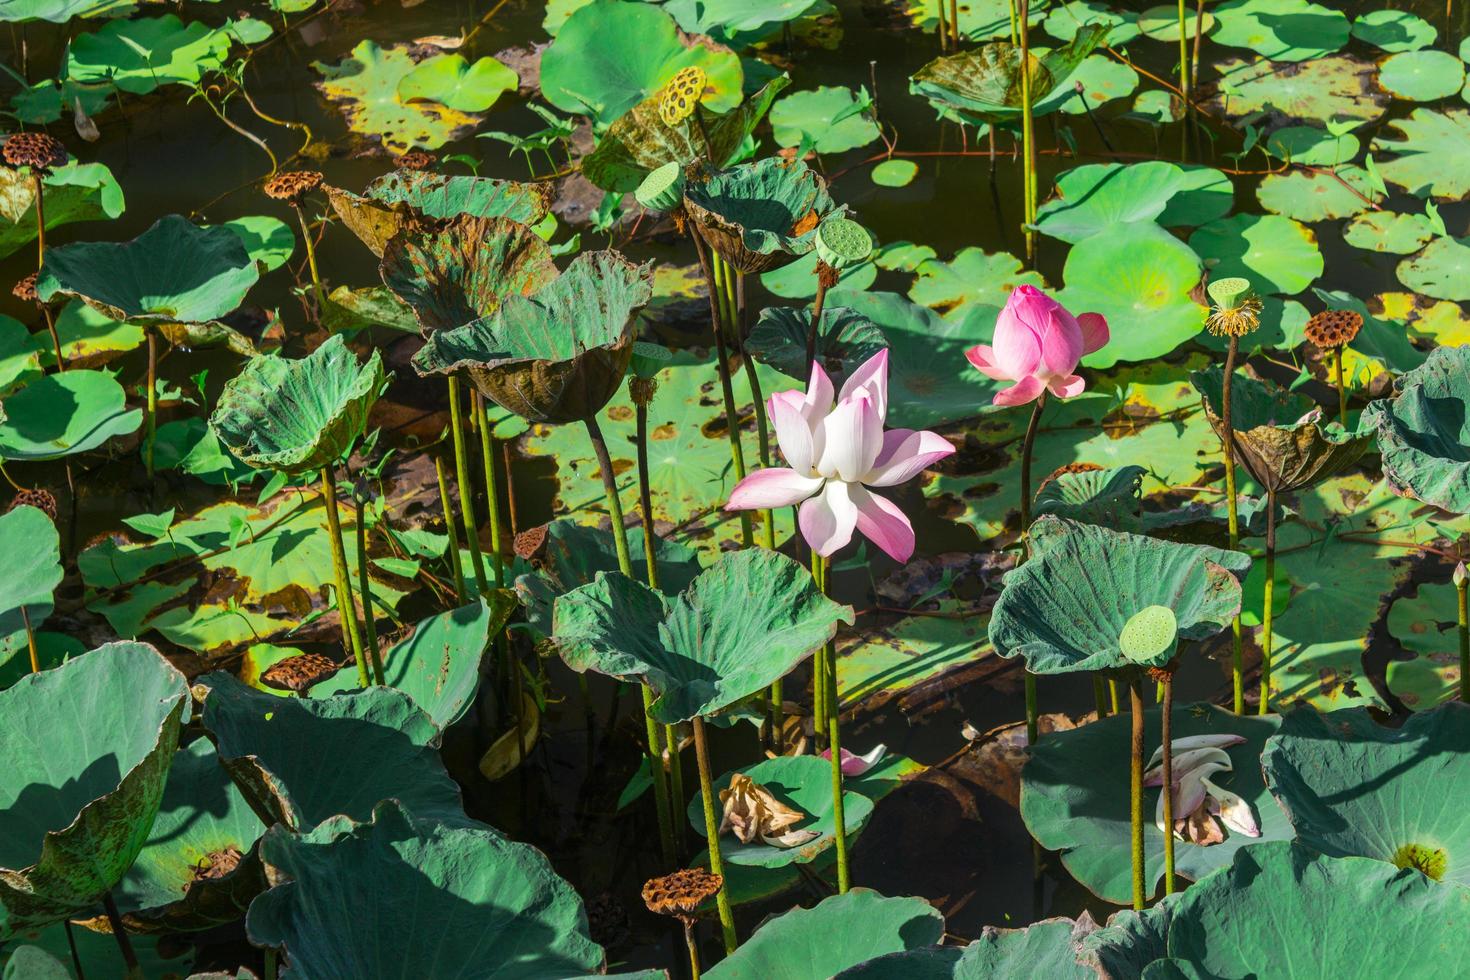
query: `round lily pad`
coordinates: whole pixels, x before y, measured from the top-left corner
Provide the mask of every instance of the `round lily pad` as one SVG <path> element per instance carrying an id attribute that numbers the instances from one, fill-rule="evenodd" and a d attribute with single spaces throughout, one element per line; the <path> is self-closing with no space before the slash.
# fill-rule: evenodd
<path id="1" fill-rule="evenodd" d="M 1177 634 L 1177 620 L 1173 609 L 1167 606 L 1155 605 L 1142 608 L 1126 622 L 1118 640 L 1121 652 L 1127 660 L 1142 663 L 1151 662 L 1164 652 L 1173 650 Z"/>
<path id="2" fill-rule="evenodd" d="M 1376 210 L 1356 214 L 1343 229 L 1343 239 L 1354 247 L 1370 251 L 1406 255 L 1416 252 L 1434 238 L 1434 229 L 1423 214 Z"/>
<path id="3" fill-rule="evenodd" d="M 866 145 L 878 139 L 880 129 L 868 110 L 859 110 L 857 96 L 852 89 L 834 86 L 821 86 L 815 89 L 799 91 L 782 97 L 771 108 L 769 116 L 776 142 L 783 147 L 807 146 L 818 153 L 840 153 Z"/>
<path id="4" fill-rule="evenodd" d="M 1400 282 L 1408 288 L 1429 297 L 1458 302 L 1470 300 L 1470 245 L 1469 240 L 1442 236 L 1433 238 L 1423 250 L 1399 263 L 1395 272 Z"/>
<path id="5" fill-rule="evenodd" d="M 1380 64 L 1378 81 L 1383 88 L 1398 98 L 1418 102 L 1434 101 L 1457 93 L 1465 83 L 1464 65 L 1456 55 L 1441 51 L 1426 50 L 1422 51 L 1408 51 L 1391 55 Z"/>
<path id="6" fill-rule="evenodd" d="M 1294 294 L 1302 291 L 1323 273 L 1323 260 L 1313 233 L 1297 221 L 1277 215 L 1240 214 L 1207 224 L 1196 230 L 1190 239 L 1190 246 L 1204 258 L 1218 260 L 1210 275 L 1218 278 L 1238 276 L 1250 279 L 1259 292 Z"/>
<path id="7" fill-rule="evenodd" d="M 1369 177 L 1363 169 L 1352 165 L 1343 165 L 1330 170 L 1323 169 L 1310 171 L 1298 169 L 1266 175 L 1258 189 L 1257 196 L 1263 207 L 1276 214 L 1301 222 L 1309 223 L 1352 216 L 1370 208 L 1373 192 Z"/>
<path id="8" fill-rule="evenodd" d="M 1233 209 L 1236 188 L 1230 178 L 1219 169 L 1197 164 L 1179 164 L 1182 176 L 1172 196 L 1157 220 L 1159 224 L 1169 228 L 1197 226 L 1224 216 Z"/>
<path id="9" fill-rule="evenodd" d="M 1068 0 L 1049 6 L 1043 26 L 1048 34 L 1062 42 L 1071 41 L 1082 26 L 1095 23 L 1108 26 L 1108 44 L 1119 48 L 1139 35 L 1137 19 L 1116 11 L 1098 0 Z"/>
<path id="10" fill-rule="evenodd" d="M 1231 0 L 1212 8 L 1219 25 L 1211 39 L 1221 45 L 1248 49 L 1260 58 L 1278 62 L 1299 62 L 1317 59 L 1342 49 L 1349 39 L 1350 23 L 1342 12 L 1308 0 Z"/>
<path id="11" fill-rule="evenodd" d="M 1376 165 L 1384 180 L 1403 188 L 1416 196 L 1458 200 L 1470 194 L 1470 110 L 1452 109 L 1442 112 L 1417 107 L 1408 118 L 1394 120 L 1389 125 L 1405 137 L 1397 141 L 1377 137 L 1373 145 L 1396 155 L 1386 159 L 1380 157 Z"/>
<path id="12" fill-rule="evenodd" d="M 0 459 L 34 461 L 54 459 L 95 449 L 112 437 L 137 431 L 143 413 L 137 409 L 127 410 L 124 390 L 111 375 L 102 371 L 70 370 L 36 379 L 4 400 L 5 419 L 0 420 Z"/>
<path id="13" fill-rule="evenodd" d="M 1094 110 L 1116 99 L 1126 98 L 1136 90 L 1141 76 L 1131 67 L 1103 54 L 1091 54 L 1060 81 L 1053 93 L 1036 107 L 1038 111 L 1047 111 L 1053 106 L 1070 115 L 1081 115 L 1090 109 Z M 1082 87 L 1080 100 L 1076 89 L 1078 85 Z"/>
<path id="14" fill-rule="evenodd" d="M 1266 151 L 1281 160 L 1300 165 L 1331 167 L 1348 162 L 1355 158 L 1361 149 L 1360 140 L 1350 132 L 1335 135 L 1318 126 L 1301 125 L 1284 127 L 1271 133 L 1264 143 Z"/>
<path id="15" fill-rule="evenodd" d="M 906 186 L 912 182 L 918 172 L 918 165 L 911 160 L 891 159 L 877 164 L 870 173 L 870 178 L 874 184 L 885 187 L 896 188 Z"/>
<path id="16" fill-rule="evenodd" d="M 835 818 L 833 803 L 831 762 L 813 756 L 782 756 L 724 774 L 713 782 L 716 814 L 721 811 L 720 793 L 728 788 L 735 774 L 744 775 L 770 792 L 779 801 L 807 816 L 789 828 L 788 832 L 811 832 L 819 836 L 793 847 L 781 847 L 756 839 L 746 844 L 730 833 L 720 835 L 720 852 L 723 860 L 733 864 L 773 868 L 812 861 L 835 845 Z M 873 804 L 869 797 L 845 788 L 843 794 L 845 828 L 849 839 L 859 832 L 872 812 Z M 697 792 L 686 808 L 690 824 L 701 837 L 706 836 L 702 794 Z"/>
<path id="17" fill-rule="evenodd" d="M 1376 85 L 1376 65 L 1348 55 L 1332 55 L 1325 57 L 1315 57 L 1287 70 L 1259 56 L 1224 60 L 1217 67 L 1223 81 L 1210 103 L 1232 118 L 1267 110 L 1293 121 L 1320 124 L 1337 119 L 1375 120 L 1382 115 L 1391 98 Z M 1279 17 L 1280 22 L 1288 22 L 1290 17 Z"/>
<path id="18" fill-rule="evenodd" d="M 1039 209 L 1036 225 L 1042 233 L 1073 244 L 1118 225 L 1136 221 L 1152 221 L 1163 212 L 1174 192 L 1183 183 L 1184 173 L 1178 166 L 1166 161 L 1147 161 L 1133 164 L 1089 164 L 1068 170 L 1057 178 L 1056 196 Z"/>
<path id="19" fill-rule="evenodd" d="M 1180 35 L 1179 13 L 1177 5 L 1162 4 L 1150 7 L 1139 14 L 1137 23 L 1142 34 L 1154 40 L 1178 42 Z M 1184 35 L 1187 40 L 1192 40 L 1196 34 L 1196 15 L 1192 5 L 1186 5 L 1184 20 Z M 1215 15 L 1206 9 L 1203 20 L 1203 33 L 1208 34 L 1214 28 L 1216 21 Z"/>
<path id="20" fill-rule="evenodd" d="M 1182 117 L 1178 98 L 1171 93 L 1161 89 L 1150 89 L 1136 95 L 1129 117 L 1142 119 L 1158 124 L 1164 124 L 1178 121 Z"/>
<path id="21" fill-rule="evenodd" d="M 1078 882 L 1104 900 L 1123 905 L 1130 900 L 1132 863 L 1128 769 L 1131 723 L 1127 712 L 1068 731 L 1054 733 L 1039 741 L 1022 771 L 1020 806 L 1025 826 L 1045 849 L 1061 851 L 1063 864 Z M 1233 764 L 1231 772 L 1217 774 L 1217 784 L 1247 801 L 1262 832 L 1255 839 L 1232 830 L 1219 844 L 1205 846 L 1175 840 L 1176 870 L 1184 877 L 1195 881 L 1228 864 L 1238 851 L 1270 841 L 1291 839 L 1292 831 L 1286 817 L 1267 790 L 1258 761 L 1267 738 L 1276 732 L 1281 720 L 1274 716 L 1238 716 L 1211 704 L 1175 706 L 1171 734 L 1174 739 L 1210 734 L 1242 735 L 1247 741 L 1224 749 Z M 1163 874 L 1164 838 L 1152 819 L 1160 789 L 1144 789 L 1145 894 L 1157 894 Z M 1145 710 L 1145 759 L 1160 745 L 1160 707 Z"/>
<path id="22" fill-rule="evenodd" d="M 1389 52 L 1412 51 L 1432 45 L 1437 35 L 1437 29 L 1422 18 L 1406 10 L 1380 9 L 1367 12 L 1356 18 L 1351 27 L 1352 36 Z"/>

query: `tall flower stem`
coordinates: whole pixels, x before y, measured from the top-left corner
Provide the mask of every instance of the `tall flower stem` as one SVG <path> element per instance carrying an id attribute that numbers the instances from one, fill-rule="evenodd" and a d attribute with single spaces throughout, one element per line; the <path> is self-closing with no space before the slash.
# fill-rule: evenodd
<path id="1" fill-rule="evenodd" d="M 675 853 L 669 791 L 660 748 L 659 727 L 650 710 L 656 696 L 645 681 L 641 686 L 648 760 L 654 787 L 660 836 L 665 864 L 671 867 L 675 861 Z M 634 577 L 621 504 L 610 454 L 605 439 L 594 416 L 589 415 L 584 422 L 598 462 L 611 523 L 620 572 L 630 578 Z"/>
<path id="2" fill-rule="evenodd" d="M 354 494 L 359 586 L 362 598 L 364 615 L 363 621 L 365 648 L 374 681 L 377 685 L 383 685 L 385 681 L 378 648 L 372 590 L 368 569 L 368 559 L 366 533 L 365 506 L 361 496 Z"/>
<path id="3" fill-rule="evenodd" d="M 156 440 L 157 394 L 157 332 L 150 326 L 145 326 L 144 330 L 147 342 L 146 400 L 145 467 L 147 476 L 151 480 L 154 474 L 154 452 Z"/>
<path id="4" fill-rule="evenodd" d="M 759 460 L 762 468 L 771 468 L 771 456 L 768 419 L 761 385 L 754 360 L 744 349 L 744 342 L 748 332 L 745 293 L 745 274 L 735 273 L 736 304 L 736 323 L 737 333 L 736 348 L 740 355 L 752 397 L 757 426 Z M 762 530 L 762 545 L 773 552 L 776 548 L 774 514 L 770 509 L 760 510 L 763 525 Z"/>
<path id="5" fill-rule="evenodd" d="M 1101 674 L 1094 672 L 1092 676 L 1092 682 L 1096 714 L 1099 720 L 1106 717 L 1108 713 L 1108 694 L 1105 680 Z"/>
<path id="6" fill-rule="evenodd" d="M 721 300 L 712 262 L 713 256 L 707 252 L 700 235 L 691 228 L 689 234 L 694 243 L 710 297 L 712 332 L 716 343 L 717 365 L 722 391 L 733 466 L 737 482 L 745 477 L 746 471 L 741 441 L 739 421 L 735 403 L 725 342 L 722 329 Z M 753 543 L 753 527 L 749 512 L 741 512 L 739 517 L 741 524 L 742 546 L 749 548 Z"/>
<path id="7" fill-rule="evenodd" d="M 1161 733 L 1162 741 L 1162 758 L 1164 845 L 1164 861 L 1165 867 L 1164 890 L 1166 895 L 1175 892 L 1175 844 L 1172 781 L 1172 718 L 1174 690 L 1172 669 L 1166 668 L 1162 682 L 1163 688 Z"/>
<path id="8" fill-rule="evenodd" d="M 950 0 L 950 25 L 952 46 L 954 50 L 958 50 L 960 43 L 960 33 L 958 25 L 958 17 L 959 7 L 958 0 Z"/>
<path id="9" fill-rule="evenodd" d="M 1457 592 L 1458 622 L 1460 665 L 1460 701 L 1470 703 L 1470 579 L 1462 574 L 1457 574 L 1455 583 Z"/>
<path id="10" fill-rule="evenodd" d="M 469 472 L 469 461 L 464 432 L 463 408 L 460 393 L 460 382 L 457 376 L 449 375 L 447 379 L 451 427 L 455 459 L 456 479 L 467 544 L 471 557 L 477 590 L 481 595 L 488 589 L 483 560 L 478 539 L 478 527 L 473 504 L 473 492 Z"/>
<path id="11" fill-rule="evenodd" d="M 1266 547 L 1266 579 L 1264 589 L 1264 603 L 1262 619 L 1262 664 L 1258 713 L 1265 716 L 1269 711 L 1269 698 L 1272 663 L 1273 631 L 1273 610 L 1276 534 L 1276 497 L 1274 489 L 1268 489 L 1268 505 Z"/>
<path id="12" fill-rule="evenodd" d="M 693 916 L 681 916 L 686 945 L 690 960 L 690 980 L 701 980 L 701 967 L 697 944 L 694 937 L 693 928 L 695 920 Z"/>
<path id="13" fill-rule="evenodd" d="M 496 471 L 496 455 L 494 451 L 494 439 L 491 432 L 483 397 L 477 392 L 472 392 L 472 408 L 479 433 L 491 537 L 491 559 L 494 572 L 494 583 L 497 588 L 504 586 L 503 545 Z"/>
<path id="14" fill-rule="evenodd" d="M 110 890 L 104 893 L 102 900 L 106 917 L 125 965 L 127 980 L 142 980 L 144 975 L 112 894 Z"/>
<path id="15" fill-rule="evenodd" d="M 823 646 L 825 672 L 829 750 L 831 761 L 835 847 L 838 877 L 838 892 L 844 894 L 850 889 L 850 878 L 843 797 L 843 781 L 841 765 L 840 717 L 835 649 L 830 641 Z M 827 559 L 814 551 L 812 557 L 813 575 L 820 593 L 828 594 L 830 565 Z"/>
<path id="16" fill-rule="evenodd" d="M 1023 127 L 1024 233 L 1027 261 L 1034 264 L 1035 260 L 1036 233 L 1033 227 L 1036 217 L 1036 161 L 1032 81 L 1030 69 L 1029 18 L 1028 0 L 1017 0 L 1017 24 L 1021 53 L 1021 68 Z"/>
<path id="17" fill-rule="evenodd" d="M 360 687 L 369 687 L 372 682 L 358 626 L 337 508 L 338 502 L 337 486 L 333 464 L 322 466 L 322 483 L 336 584 L 337 600 L 344 650 L 355 659 Z"/>
<path id="18" fill-rule="evenodd" d="M 1346 391 L 1344 381 L 1344 346 L 1339 344 L 1336 348 L 1335 367 L 1335 381 L 1338 398 L 1338 422 L 1346 428 L 1348 419 Z"/>
<path id="19" fill-rule="evenodd" d="M 1232 394 L 1233 378 L 1239 345 L 1239 337 L 1231 335 L 1224 369 L 1221 407 L 1223 435 L 1222 446 L 1224 458 L 1227 505 L 1228 537 L 1230 550 L 1238 550 L 1239 541 L 1238 506 L 1235 466 L 1235 444 L 1232 417 Z M 1244 665 L 1241 613 L 1237 611 L 1232 620 L 1232 679 L 1234 712 L 1238 715 L 1244 714 Z"/>
<path id="20" fill-rule="evenodd" d="M 1178 12 L 1179 42 L 1179 70 L 1180 92 L 1187 107 L 1189 99 L 1190 89 L 1189 56 L 1187 36 L 1188 32 L 1186 14 L 1186 0 L 1178 0 L 1177 8 Z"/>
<path id="21" fill-rule="evenodd" d="M 457 528 L 448 488 L 448 484 L 442 455 L 434 454 L 434 461 L 442 509 L 448 540 L 448 548 L 457 597 L 460 604 L 464 604 L 468 598 L 461 560 Z"/>
<path id="22" fill-rule="evenodd" d="M 1031 465 L 1035 438 L 1047 399 L 1047 394 L 1044 390 L 1034 404 L 1023 442 L 1021 466 L 1021 525 L 1020 532 L 1023 543 L 1028 541 L 1032 498 L 1031 481 Z M 1024 677 L 1025 693 L 1025 713 L 1028 745 L 1035 745 L 1039 735 L 1039 716 L 1035 675 L 1026 669 Z M 1026 546 L 1029 555 L 1029 542 Z"/>
<path id="23" fill-rule="evenodd" d="M 36 645 L 34 631 L 26 608 L 24 604 L 19 607 L 26 637 L 31 673 L 38 673 L 40 669 L 38 653 Z M 1462 599 L 1464 593 L 1462 589 Z"/>
<path id="24" fill-rule="evenodd" d="M 1128 679 L 1131 719 L 1130 797 L 1131 844 L 1132 866 L 1132 905 L 1135 910 L 1143 910 L 1145 902 L 1144 869 L 1143 807 L 1144 718 L 1143 682 L 1141 673 L 1136 672 Z"/>
<path id="25" fill-rule="evenodd" d="M 44 303 L 40 304 L 44 320 L 53 343 L 57 365 L 58 374 L 66 371 L 66 363 L 62 353 L 62 347 L 54 318 L 48 306 Z"/>
<path id="26" fill-rule="evenodd" d="M 324 304 L 313 239 L 306 218 L 304 211 L 299 201 L 293 201 L 292 206 L 296 213 L 302 234 L 312 283 L 316 317 L 320 324 L 324 308 Z"/>
<path id="27" fill-rule="evenodd" d="M 45 240 L 44 195 L 43 184 L 43 176 L 39 170 L 32 169 L 32 176 L 37 224 L 37 269 L 40 270 L 44 262 Z"/>
<path id="28" fill-rule="evenodd" d="M 811 364 L 816 358 L 816 352 L 825 301 L 829 285 L 836 277 L 835 272 L 830 271 L 824 272 L 825 264 L 819 261 L 817 271 L 817 289 L 813 304 L 811 325 L 809 329 L 805 364 L 809 373 Z"/>
<path id="29" fill-rule="evenodd" d="M 1199 75 L 1199 66 L 1202 37 L 1204 32 L 1203 24 L 1205 0 L 1197 0 L 1195 16 L 1195 32 L 1193 40 L 1193 47 L 1191 61 L 1191 77 L 1197 79 Z"/>
<path id="30" fill-rule="evenodd" d="M 719 823 L 716 813 L 706 734 L 703 718 L 696 715 L 692 720 L 692 725 L 701 790 L 701 795 L 711 872 L 723 878 L 724 873 L 719 841 Z M 721 924 L 724 944 L 727 955 L 734 952 L 737 946 L 737 939 L 726 882 L 716 896 L 718 914 Z"/>

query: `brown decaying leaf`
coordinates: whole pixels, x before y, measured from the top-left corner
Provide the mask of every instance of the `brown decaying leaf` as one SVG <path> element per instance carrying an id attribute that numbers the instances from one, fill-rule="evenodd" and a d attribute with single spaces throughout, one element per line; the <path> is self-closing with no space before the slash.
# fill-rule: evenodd
<path id="1" fill-rule="evenodd" d="M 738 773 L 732 777 L 730 786 L 719 793 L 724 810 L 718 833 L 733 832 L 742 843 L 751 843 L 759 837 L 779 837 L 807 816 L 780 802 L 769 791 L 746 776 Z"/>

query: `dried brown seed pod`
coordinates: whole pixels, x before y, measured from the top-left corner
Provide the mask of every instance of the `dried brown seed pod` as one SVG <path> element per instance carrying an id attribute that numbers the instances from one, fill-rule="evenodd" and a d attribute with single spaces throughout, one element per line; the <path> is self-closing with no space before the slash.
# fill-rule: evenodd
<path id="1" fill-rule="evenodd" d="M 38 488 L 19 490 L 7 508 L 7 512 L 21 506 L 30 506 L 40 510 L 55 523 L 58 513 L 57 502 L 53 494 L 46 490 Z"/>
<path id="2" fill-rule="evenodd" d="M 38 296 L 36 286 L 39 273 L 34 272 L 17 282 L 12 289 L 12 296 L 24 302 L 38 303 Z"/>
<path id="3" fill-rule="evenodd" d="M 433 154 L 420 150 L 411 150 L 398 157 L 395 161 L 395 167 L 400 170 L 421 171 L 430 170 L 438 161 Z"/>
<path id="4" fill-rule="evenodd" d="M 264 191 L 270 198 L 296 203 L 306 194 L 320 186 L 323 181 L 323 175 L 316 171 L 291 171 L 278 174 L 264 184 Z"/>
<path id="5" fill-rule="evenodd" d="M 683 869 L 667 875 L 649 880 L 642 889 L 642 896 L 648 908 L 655 913 L 683 918 L 693 916 L 701 903 L 718 893 L 723 886 L 723 877 L 701 868 L 696 867 Z"/>
<path id="6" fill-rule="evenodd" d="M 338 663 L 325 655 L 314 653 L 304 653 L 278 661 L 260 674 L 260 681 L 270 688 L 289 691 L 300 694 L 335 673 L 341 667 Z"/>
<path id="7" fill-rule="evenodd" d="M 6 139 L 0 152 L 5 164 L 12 168 L 28 167 L 40 173 L 46 173 L 65 164 L 70 159 L 62 143 L 48 134 L 39 132 L 20 132 L 12 134 Z"/>
<path id="8" fill-rule="evenodd" d="M 544 557 L 549 525 L 544 524 L 517 533 L 513 540 L 513 550 L 516 555 L 524 560 L 534 563 Z"/>
<path id="9" fill-rule="evenodd" d="M 1363 316 L 1355 311 L 1337 309 L 1318 312 L 1309 319 L 1304 329 L 1305 337 L 1317 347 L 1324 350 L 1350 343 L 1357 335 L 1363 324 Z"/>

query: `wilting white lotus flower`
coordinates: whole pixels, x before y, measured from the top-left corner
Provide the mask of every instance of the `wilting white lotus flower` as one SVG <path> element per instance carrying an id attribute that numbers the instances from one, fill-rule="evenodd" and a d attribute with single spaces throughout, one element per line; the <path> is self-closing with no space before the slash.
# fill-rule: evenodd
<path id="1" fill-rule="evenodd" d="M 1201 845 L 1221 843 L 1226 837 L 1220 826 L 1249 837 L 1259 837 L 1262 833 L 1251 805 L 1239 795 L 1217 785 L 1211 778 L 1219 772 L 1233 772 L 1233 765 L 1223 747 L 1247 741 L 1238 735 L 1202 735 L 1173 740 L 1171 765 L 1174 832 L 1176 837 Z M 1162 746 L 1151 759 L 1144 781 L 1147 786 L 1162 786 Z M 1161 791 L 1156 808 L 1156 826 L 1164 832 L 1164 796 Z"/>

